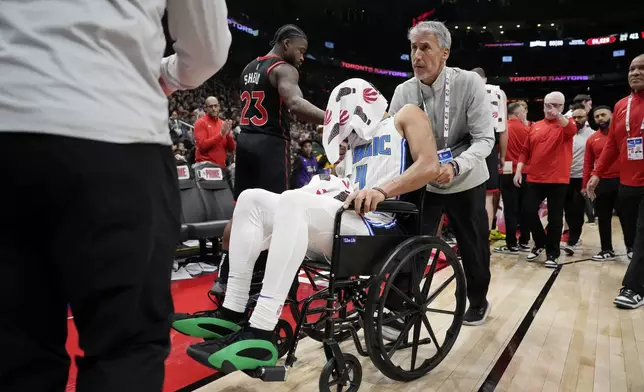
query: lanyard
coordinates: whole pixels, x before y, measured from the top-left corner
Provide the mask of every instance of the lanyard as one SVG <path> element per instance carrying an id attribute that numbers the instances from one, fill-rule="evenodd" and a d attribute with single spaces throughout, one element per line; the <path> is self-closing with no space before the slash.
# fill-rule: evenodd
<path id="1" fill-rule="evenodd" d="M 626 129 L 627 137 L 631 137 L 630 126 L 630 117 L 631 107 L 633 98 L 633 94 L 629 95 L 628 100 L 626 111 L 625 125 Z M 640 134 L 644 134 L 644 119 L 641 126 L 640 127 Z"/>
<path id="2" fill-rule="evenodd" d="M 444 89 L 445 93 L 444 110 L 444 130 L 443 135 L 444 139 L 446 145 L 447 139 L 449 132 L 449 124 L 450 120 L 449 116 L 450 112 L 450 90 L 452 70 L 449 68 L 445 68 L 445 84 Z M 419 81 L 419 90 L 421 98 L 423 109 L 429 117 L 429 114 L 426 107 L 425 100 L 423 95 L 421 86 Z"/>

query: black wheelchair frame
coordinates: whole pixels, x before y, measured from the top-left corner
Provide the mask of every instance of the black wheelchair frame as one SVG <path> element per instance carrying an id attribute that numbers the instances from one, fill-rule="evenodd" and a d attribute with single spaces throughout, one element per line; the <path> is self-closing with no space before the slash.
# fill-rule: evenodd
<path id="1" fill-rule="evenodd" d="M 419 234 L 359 236 L 340 234 L 343 213 L 347 210 L 342 207 L 336 212 L 334 226 L 334 243 L 328 277 L 328 287 L 300 301 L 290 292 L 286 302 L 296 320 L 296 326 L 294 332 L 285 320 L 280 320 L 277 329 L 285 330 L 287 347 L 278 347 L 281 356 L 287 355 L 284 366 L 265 367 L 245 372 L 249 376 L 267 381 L 285 381 L 288 369 L 296 362 L 295 352 L 302 333 L 322 342 L 327 360 L 319 380 L 320 391 L 327 391 L 333 383 L 349 385 L 348 391 L 356 391 L 361 382 L 362 372 L 360 363 L 356 357 L 341 350 L 340 343 L 351 335 L 360 356 L 369 356 L 380 371 L 389 378 L 401 381 L 414 380 L 426 374 L 445 358 L 459 333 L 465 309 L 466 293 L 464 272 L 456 255 L 448 245 L 438 238 Z M 384 299 L 379 302 L 377 319 L 367 304 L 377 304 L 377 299 L 384 298 L 392 288 L 406 299 L 406 303 L 415 309 L 419 314 L 412 324 L 411 313 L 405 315 L 405 327 L 393 349 L 412 347 L 412 372 L 399 372 L 390 359 L 385 359 L 383 350 L 389 351 L 392 347 L 383 343 L 382 335 Z M 396 286 L 386 282 L 383 297 L 378 290 L 366 290 L 385 280 L 388 274 L 398 276 L 404 264 L 413 258 L 417 261 L 422 261 L 422 253 L 428 249 L 437 249 L 422 293 L 402 293 Z M 385 200 L 378 205 L 377 211 L 415 217 L 415 233 L 422 233 L 422 206 L 425 190 L 421 189 L 418 208 L 413 202 Z M 417 305 L 421 295 L 428 296 L 439 253 L 444 253 L 454 271 L 453 277 L 441 285 L 424 305 Z M 440 348 L 426 315 L 421 315 L 421 306 L 425 313 L 429 311 L 453 315 L 454 319 L 446 335 L 446 344 Z M 450 312 L 427 308 L 429 304 L 454 280 L 456 281 L 456 311 Z M 413 372 L 419 344 L 436 344 L 437 356 L 423 362 L 424 370 Z M 321 312 L 325 324 L 323 336 L 312 334 L 313 328 L 321 322 L 306 323 L 306 317 Z M 322 264 L 305 262 L 302 267 L 313 284 L 312 274 L 323 276 L 316 271 Z M 409 288 L 421 282 L 418 272 L 413 264 L 408 275 Z M 359 310 L 347 317 L 347 304 L 364 301 L 365 309 Z M 360 321 L 364 321 L 366 347 L 362 346 L 358 333 Z M 310 305 L 317 300 L 324 300 L 327 304 L 322 308 L 311 313 Z M 421 323 L 425 325 L 430 335 L 429 339 L 419 340 Z M 407 341 L 411 326 L 415 327 L 413 345 Z M 429 257 L 417 265 L 426 268 Z M 366 274 L 369 278 L 351 279 Z M 340 318 L 332 318 L 339 311 Z M 402 335 L 406 335 L 405 342 L 401 342 Z M 357 312 L 358 318 L 352 318 Z"/>

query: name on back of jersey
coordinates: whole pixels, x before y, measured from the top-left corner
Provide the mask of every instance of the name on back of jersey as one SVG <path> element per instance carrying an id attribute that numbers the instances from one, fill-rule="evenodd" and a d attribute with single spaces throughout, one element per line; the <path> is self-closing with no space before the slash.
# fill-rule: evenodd
<path id="1" fill-rule="evenodd" d="M 254 72 L 244 75 L 244 83 L 247 84 L 258 84 L 260 79 L 261 74 L 258 72 Z"/>

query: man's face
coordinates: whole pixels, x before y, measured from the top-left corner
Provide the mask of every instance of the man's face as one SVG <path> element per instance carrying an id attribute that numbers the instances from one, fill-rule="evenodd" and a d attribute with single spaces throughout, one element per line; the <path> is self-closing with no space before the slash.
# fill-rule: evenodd
<path id="1" fill-rule="evenodd" d="M 411 36 L 411 60 L 415 77 L 422 81 L 427 81 L 435 80 L 441 70 L 449 55 L 450 50 L 446 48 L 441 48 L 437 37 L 432 33 L 418 33 Z"/>
<path id="2" fill-rule="evenodd" d="M 544 109 L 545 117 L 549 119 L 554 119 L 556 116 L 556 114 L 561 114 L 564 108 L 564 104 L 563 100 L 562 100 L 557 97 L 547 97 L 544 102 Z"/>
<path id="3" fill-rule="evenodd" d="M 639 92 L 644 90 L 644 55 L 640 55 L 634 59 L 631 63 L 629 68 L 628 79 L 629 85 L 633 91 Z"/>
<path id="4" fill-rule="evenodd" d="M 308 42 L 306 39 L 299 37 L 290 39 L 286 39 L 284 42 L 285 51 L 284 56 L 284 60 L 297 68 L 301 66 L 304 61 L 304 56 L 308 48 Z"/>
<path id="5" fill-rule="evenodd" d="M 606 109 L 599 109 L 594 112 L 594 119 L 599 128 L 603 130 L 607 129 L 609 127 L 612 116 L 612 114 L 610 110 Z"/>
<path id="6" fill-rule="evenodd" d="M 308 156 L 310 156 L 312 151 L 312 144 L 310 143 L 305 143 L 302 147 L 302 149 L 303 155 Z"/>
<path id="7" fill-rule="evenodd" d="M 218 100 L 215 98 L 210 98 L 205 101 L 205 110 L 208 115 L 213 118 L 217 118 L 219 114 L 220 110 L 220 106 Z"/>
<path id="8" fill-rule="evenodd" d="M 585 125 L 587 121 L 587 114 L 585 110 L 583 109 L 577 109 L 572 112 L 572 117 L 576 124 L 578 129 L 582 129 Z"/>

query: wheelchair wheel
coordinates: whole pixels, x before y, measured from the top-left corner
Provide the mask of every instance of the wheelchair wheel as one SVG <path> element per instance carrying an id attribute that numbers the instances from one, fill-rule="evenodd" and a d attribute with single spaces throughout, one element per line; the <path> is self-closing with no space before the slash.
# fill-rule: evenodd
<path id="1" fill-rule="evenodd" d="M 391 252 L 378 275 L 374 279 L 370 288 L 364 315 L 365 321 L 365 340 L 370 357 L 375 366 L 388 378 L 398 381 L 409 381 L 417 379 L 428 373 L 445 358 L 453 346 L 460 331 L 466 304 L 466 283 L 463 269 L 454 252 L 445 242 L 437 238 L 419 235 L 404 242 Z M 437 271 L 440 255 L 444 256 L 445 264 L 441 271 Z M 383 329 L 390 335 L 392 330 L 397 332 L 397 337 L 392 338 L 383 336 Z M 435 308 L 442 305 L 453 305 L 453 310 L 444 310 Z M 444 282 L 436 284 L 437 288 L 430 290 L 433 282 L 444 278 Z M 438 337 L 444 334 L 445 340 L 439 345 Z M 448 294 L 447 289 L 454 290 L 453 297 Z M 424 359 L 418 359 L 419 353 Z M 432 323 L 427 316 L 432 316 Z M 411 363 L 406 366 L 404 362 Z"/>
<path id="2" fill-rule="evenodd" d="M 319 379 L 319 391 L 322 392 L 355 392 L 359 390 L 362 378 L 362 368 L 360 363 L 356 357 L 350 354 L 344 353 L 343 355 L 345 363 L 345 367 L 340 370 L 335 358 L 330 359 L 324 366 Z M 346 380 L 343 382 L 342 380 L 346 375 Z"/>
<path id="3" fill-rule="evenodd" d="M 281 358 L 288 353 L 289 348 L 293 338 L 294 338 L 294 333 L 293 329 L 288 321 L 280 319 L 277 324 L 274 335 L 275 340 L 277 347 L 278 354 L 278 358 Z"/>

